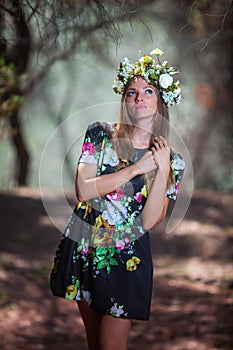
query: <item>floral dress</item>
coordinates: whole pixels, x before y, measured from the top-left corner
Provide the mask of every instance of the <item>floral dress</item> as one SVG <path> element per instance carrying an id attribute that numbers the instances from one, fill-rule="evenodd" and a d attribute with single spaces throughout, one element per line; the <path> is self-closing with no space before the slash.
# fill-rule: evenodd
<path id="1" fill-rule="evenodd" d="M 153 266 L 150 248 L 149 233 L 144 231 L 141 222 L 141 213 L 148 195 L 144 176 L 139 175 L 132 179 L 112 192 L 87 202 L 79 202 L 76 206 L 58 246 L 51 273 L 50 283 L 53 294 L 71 300 L 83 300 L 96 311 L 116 317 L 144 320 L 149 320 L 152 289 Z M 117 171 L 116 166 L 120 163 L 112 144 L 112 139 L 114 128 L 112 124 L 96 122 L 88 127 L 85 137 L 79 162 L 98 165 L 98 175 L 110 174 Z M 171 153 L 171 163 L 174 173 L 175 183 L 169 187 L 166 196 L 175 200 L 177 195 L 184 168 L 184 162 L 180 155 Z M 135 149 L 130 163 L 137 161 L 149 149 Z"/>

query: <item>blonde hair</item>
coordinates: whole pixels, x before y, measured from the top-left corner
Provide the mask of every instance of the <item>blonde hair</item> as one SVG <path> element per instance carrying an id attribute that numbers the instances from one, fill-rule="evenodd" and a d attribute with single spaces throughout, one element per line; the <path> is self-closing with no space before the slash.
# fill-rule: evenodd
<path id="1" fill-rule="evenodd" d="M 133 155 L 134 151 L 133 144 L 131 140 L 134 126 L 133 122 L 129 115 L 127 111 L 125 100 L 126 100 L 126 94 L 127 90 L 131 83 L 138 76 L 133 76 L 129 81 L 125 87 L 124 91 L 122 95 L 121 102 L 120 113 L 113 140 L 113 145 L 116 152 L 120 160 L 118 167 L 119 169 L 129 164 L 129 162 Z M 154 86 L 158 100 L 157 105 L 157 110 L 154 116 L 153 121 L 153 126 L 151 135 L 149 143 L 149 149 L 153 145 L 152 141 L 155 136 L 162 136 L 166 139 L 168 138 L 169 128 L 169 117 L 168 108 L 163 101 L 158 89 Z M 145 174 L 146 183 L 148 192 L 156 174 L 156 170 L 149 173 Z M 168 184 L 174 183 L 173 174 L 172 168 L 170 170 L 170 174 Z"/>

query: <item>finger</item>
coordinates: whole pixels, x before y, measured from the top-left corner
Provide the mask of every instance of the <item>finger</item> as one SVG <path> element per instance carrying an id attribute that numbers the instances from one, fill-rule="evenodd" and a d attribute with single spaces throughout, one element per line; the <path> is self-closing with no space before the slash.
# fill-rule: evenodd
<path id="1" fill-rule="evenodd" d="M 168 145 L 167 141 L 164 137 L 160 135 L 159 138 L 163 143 L 164 146 L 167 147 L 168 147 Z"/>
<path id="2" fill-rule="evenodd" d="M 154 146 L 150 148 L 150 149 L 152 153 L 152 155 L 154 155 L 156 151 L 156 150 Z"/>
<path id="3" fill-rule="evenodd" d="M 154 142 L 154 147 L 155 151 L 158 151 L 160 148 L 161 150 L 161 148 L 158 142 Z"/>
<path id="4" fill-rule="evenodd" d="M 158 144 L 160 148 L 164 147 L 164 145 L 163 140 L 158 137 L 156 137 L 154 138 L 155 144 Z"/>

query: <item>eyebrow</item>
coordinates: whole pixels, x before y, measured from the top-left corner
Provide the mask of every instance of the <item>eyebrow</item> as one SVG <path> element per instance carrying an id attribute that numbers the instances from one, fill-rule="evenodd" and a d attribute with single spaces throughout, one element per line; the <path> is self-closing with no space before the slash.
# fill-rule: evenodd
<path id="1" fill-rule="evenodd" d="M 142 89 L 145 89 L 150 88 L 154 89 L 154 87 L 150 85 L 147 85 L 147 86 Z M 132 88 L 130 87 L 126 90 L 136 90 L 136 88 Z"/>

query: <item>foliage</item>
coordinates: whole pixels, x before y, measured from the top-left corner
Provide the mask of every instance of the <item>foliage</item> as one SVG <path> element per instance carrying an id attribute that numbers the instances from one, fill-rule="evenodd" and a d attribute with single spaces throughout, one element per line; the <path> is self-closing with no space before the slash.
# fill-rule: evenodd
<path id="1" fill-rule="evenodd" d="M 106 41 L 115 40 L 117 46 L 121 38 L 120 25 L 123 21 L 132 19 L 130 18 L 135 15 L 135 11 L 143 1 L 132 0 L 126 3 L 118 0 L 108 1 L 88 0 L 76 1 L 68 0 L 64 1 L 60 0 L 45 1 L 37 0 L 33 1 L 23 0 L 3 0 L 0 4 L 0 28 L 1 32 L 0 41 L 0 55 L 2 59 L 1 68 L 3 75 L 1 82 L 1 117 L 0 132 L 3 133 L 9 124 L 14 131 L 11 135 L 17 156 L 17 161 L 15 165 L 15 178 L 13 182 L 20 185 L 26 185 L 27 179 L 29 155 L 22 131 L 19 115 L 19 108 L 24 96 L 31 93 L 33 89 L 46 75 L 55 62 L 68 59 L 72 54 L 76 54 L 83 50 L 95 52 L 104 56 Z M 144 4 L 152 1 L 148 0 Z"/>
<path id="2" fill-rule="evenodd" d="M 5 60 L 1 56 L 0 58 L 0 115 L 0 134 L 4 135 L 5 132 L 9 132 L 11 133 L 15 131 L 7 126 L 5 119 L 10 118 L 13 113 L 18 110 L 24 98 L 18 93 L 18 80 L 16 74 L 15 67 L 13 63 L 6 64 Z"/>

